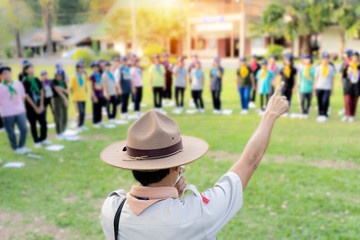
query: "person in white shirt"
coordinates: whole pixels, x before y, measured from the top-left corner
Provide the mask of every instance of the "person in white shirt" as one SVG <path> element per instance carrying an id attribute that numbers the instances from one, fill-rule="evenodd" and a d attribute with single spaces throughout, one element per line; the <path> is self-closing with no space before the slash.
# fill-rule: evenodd
<path id="1" fill-rule="evenodd" d="M 187 82 L 187 71 L 184 63 L 184 59 L 183 57 L 179 57 L 177 63 L 174 68 L 173 72 L 175 76 L 175 92 L 176 106 L 177 108 L 173 110 L 173 113 L 178 114 L 182 113 L 184 105 L 184 92 L 186 88 Z"/>
<path id="2" fill-rule="evenodd" d="M 129 128 L 127 134 L 127 139 L 110 145 L 101 154 L 101 159 L 106 163 L 115 167 L 131 170 L 139 185 L 134 185 L 128 193 L 123 190 L 114 191 L 104 202 L 101 213 L 101 224 L 107 240 L 146 239 L 151 240 L 184 239 L 188 240 L 207 239 L 216 239 L 216 235 L 241 208 L 243 200 L 243 192 L 252 175 L 260 162 L 269 143 L 272 130 L 276 119 L 288 110 L 289 104 L 285 97 L 279 97 L 280 91 L 284 84 L 282 83 L 270 100 L 260 125 L 250 140 L 240 158 L 215 184 L 215 186 L 203 192 L 199 192 L 195 186 L 188 185 L 183 174 L 185 170 L 183 166 L 200 158 L 208 151 L 208 144 L 203 140 L 195 137 L 181 136 L 179 128 L 175 120 L 157 111 L 151 110 L 146 113 Z M 184 197 L 186 191 L 190 192 Z"/>

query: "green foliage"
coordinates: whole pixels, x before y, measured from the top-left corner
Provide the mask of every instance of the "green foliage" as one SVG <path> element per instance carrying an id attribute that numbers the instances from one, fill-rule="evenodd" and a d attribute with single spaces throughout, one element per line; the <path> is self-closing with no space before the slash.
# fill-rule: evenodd
<path id="1" fill-rule="evenodd" d="M 284 48 L 283 46 L 274 44 L 275 45 L 269 45 L 267 48 L 267 56 L 268 58 L 271 54 L 275 54 L 279 60 L 280 58 L 281 60 L 283 53 Z"/>
<path id="2" fill-rule="evenodd" d="M 26 58 L 32 58 L 33 56 L 33 52 L 31 48 L 27 48 L 24 52 Z"/>
<path id="3" fill-rule="evenodd" d="M 100 58 L 105 59 L 103 60 L 111 61 L 116 57 L 120 57 L 120 53 L 113 49 L 109 49 L 105 51 L 102 51 L 100 54 Z"/>
<path id="4" fill-rule="evenodd" d="M 25 238 L 22 239 L 27 240 L 55 240 L 55 237 L 51 235 L 45 234 L 44 235 L 36 233 L 37 232 L 29 231 L 31 232 L 27 232 Z"/>
<path id="5" fill-rule="evenodd" d="M 4 47 L 3 52 L 4 50 L 4 54 L 6 58 L 12 58 L 13 56 L 13 48 L 9 46 L 5 46 L 7 47 Z"/>
<path id="6" fill-rule="evenodd" d="M 88 65 L 94 60 L 94 57 L 92 53 L 87 49 L 79 49 L 74 53 L 73 58 L 73 59 L 77 61 L 81 59 L 84 60 L 85 64 Z"/>
<path id="7" fill-rule="evenodd" d="M 143 56 L 149 58 L 151 60 L 154 54 L 159 54 L 161 55 L 165 50 L 166 52 L 166 48 L 162 46 L 157 44 L 152 43 L 147 45 L 146 45 L 143 50 Z"/>

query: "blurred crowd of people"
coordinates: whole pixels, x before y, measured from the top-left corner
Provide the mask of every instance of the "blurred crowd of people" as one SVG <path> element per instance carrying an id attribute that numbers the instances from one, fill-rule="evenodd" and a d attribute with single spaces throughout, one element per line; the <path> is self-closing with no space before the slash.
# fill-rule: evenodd
<path id="1" fill-rule="evenodd" d="M 0 129 L 6 130 L 12 149 L 19 154 L 24 154 L 31 151 L 25 145 L 28 120 L 32 137 L 36 148 L 51 144 L 47 139 L 47 111 L 49 107 L 54 117 L 57 139 L 62 140 L 67 127 L 69 100 L 69 94 L 77 112 L 77 131 L 84 131 L 88 130 L 84 125 L 86 110 L 86 101 L 90 94 L 92 105 L 92 126 L 99 129 L 103 123 L 102 110 L 106 109 L 108 121 L 116 123 L 117 119 L 124 120 L 134 120 L 141 116 L 141 104 L 143 97 L 143 69 L 140 65 L 140 59 L 133 53 L 129 58 L 125 56 L 108 61 L 101 60 L 90 63 L 91 73 L 87 73 L 84 61 L 77 61 L 75 68 L 75 74 L 69 77 L 60 63 L 55 65 L 56 71 L 54 77 L 49 76 L 46 71 L 41 71 L 39 78 L 35 75 L 33 64 L 27 60 L 22 61 L 22 70 L 17 77 L 19 81 L 15 81 L 10 66 L 0 66 Z M 308 118 L 313 96 L 317 98 L 318 115 L 317 122 L 327 122 L 331 97 L 334 87 L 336 67 L 330 60 L 330 55 L 326 52 L 322 52 L 320 62 L 316 65 L 311 55 L 302 55 L 300 66 L 295 67 L 293 55 L 285 54 L 281 65 L 275 55 L 271 55 L 268 59 L 262 59 L 259 63 L 257 56 L 251 55 L 249 63 L 245 57 L 239 58 L 239 66 L 234 77 L 240 98 L 241 114 L 249 114 L 249 108 L 255 108 L 256 97 L 260 98 L 259 107 L 256 111 L 260 115 L 264 113 L 269 98 L 274 92 L 274 88 L 282 80 L 285 84 L 281 94 L 292 104 L 293 93 L 298 92 L 301 112 L 297 117 L 302 118 Z M 152 64 L 148 70 L 150 83 L 153 95 L 153 105 L 157 111 L 167 114 L 163 107 L 174 107 L 172 114 L 180 114 L 184 112 L 184 98 L 187 87 L 191 92 L 191 98 L 189 104 L 196 108 L 186 112 L 193 114 L 205 112 L 205 104 L 202 96 L 205 86 L 205 74 L 198 56 L 194 54 L 188 67 L 185 66 L 185 57 L 179 57 L 176 63 L 170 63 L 170 53 L 165 52 L 161 55 L 155 54 L 152 58 Z M 339 70 L 343 87 L 345 112 L 342 121 L 354 122 L 358 97 L 360 93 L 360 74 L 359 53 L 348 49 L 345 53 L 345 59 Z M 224 68 L 221 64 L 221 59 L 216 57 L 210 70 L 208 87 L 211 93 L 213 106 L 213 114 L 222 114 L 221 95 L 223 86 Z M 15 133 L 15 123 L 20 133 L 20 137 L 18 142 Z M 116 117 L 120 107 L 120 118 Z M 132 114 L 128 114 L 130 108 L 134 110 Z M 36 129 L 39 124 L 40 130 Z"/>

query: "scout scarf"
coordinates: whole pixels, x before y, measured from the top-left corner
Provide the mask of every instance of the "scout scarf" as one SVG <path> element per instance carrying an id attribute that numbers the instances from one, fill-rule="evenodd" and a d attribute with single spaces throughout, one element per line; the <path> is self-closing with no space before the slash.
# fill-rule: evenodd
<path id="1" fill-rule="evenodd" d="M 162 75 L 161 66 L 160 64 L 157 64 L 156 67 L 157 72 L 161 75 Z"/>
<path id="2" fill-rule="evenodd" d="M 106 73 L 113 83 L 115 83 L 115 78 L 113 74 L 109 71 L 105 71 Z M 100 82 L 99 84 L 101 84 Z"/>
<path id="3" fill-rule="evenodd" d="M 13 86 L 13 83 L 15 82 L 11 81 L 9 85 L 6 81 L 4 81 L 0 83 L 2 84 L 7 87 L 8 87 L 9 93 L 10 91 L 11 99 L 15 93 L 16 96 L 17 95 L 17 91 L 16 90 Z"/>
<path id="4" fill-rule="evenodd" d="M 266 77 L 268 76 L 267 69 L 266 68 L 261 70 L 260 79 L 268 78 Z"/>
<path id="5" fill-rule="evenodd" d="M 78 83 L 81 88 L 84 84 L 83 77 L 82 79 L 81 73 L 80 75 L 77 71 L 76 74 L 76 75 L 78 79 Z"/>
<path id="6" fill-rule="evenodd" d="M 92 73 L 94 74 L 97 84 L 100 85 L 102 84 L 101 77 L 99 73 L 97 72 Z"/>
<path id="7" fill-rule="evenodd" d="M 311 63 L 310 65 L 306 65 L 304 68 L 304 74 L 307 80 L 311 80 L 310 71 L 310 70 L 312 67 Z"/>
<path id="8" fill-rule="evenodd" d="M 161 201 L 166 199 L 173 198 L 175 199 L 179 197 L 178 192 L 175 187 L 148 187 L 136 186 L 132 186 L 132 187 L 129 193 L 127 193 L 126 198 L 130 208 L 137 217 L 140 214 L 149 207 L 157 202 Z"/>
<path id="9" fill-rule="evenodd" d="M 200 77 L 201 79 L 201 70 L 199 69 L 195 69 L 195 77 L 199 79 Z"/>
<path id="10" fill-rule="evenodd" d="M 240 75 L 242 78 L 246 78 L 248 76 L 249 72 L 249 70 L 247 66 L 246 65 L 242 65 L 241 67 L 240 65 Z"/>
<path id="11" fill-rule="evenodd" d="M 328 64 L 322 64 L 322 77 L 325 77 L 323 78 L 327 77 L 328 73 L 329 73 Z"/>
<path id="12" fill-rule="evenodd" d="M 185 72 L 183 67 L 180 67 L 178 71 L 182 79 L 185 78 Z"/>
<path id="13" fill-rule="evenodd" d="M 218 69 L 215 67 L 213 67 L 211 71 L 211 75 L 214 77 L 218 77 Z"/>
<path id="14" fill-rule="evenodd" d="M 351 62 L 349 65 L 347 72 L 348 76 L 352 83 L 357 83 L 359 78 L 358 63 L 356 62 Z"/>
<path id="15" fill-rule="evenodd" d="M 251 62 L 250 65 L 252 71 L 255 71 L 257 68 L 257 62 Z"/>
<path id="16" fill-rule="evenodd" d="M 50 84 L 50 80 L 47 79 L 43 81 L 43 87 L 50 86 L 51 82 Z"/>
<path id="17" fill-rule="evenodd" d="M 65 89 L 65 84 L 64 80 L 60 80 L 62 81 L 58 81 L 59 85 L 60 86 Z"/>
<path id="18" fill-rule="evenodd" d="M 285 64 L 284 73 L 287 78 L 290 78 L 291 70 L 290 66 L 286 65 Z"/>
<path id="19" fill-rule="evenodd" d="M 31 87 L 32 90 L 36 92 L 35 93 L 39 95 L 40 94 L 40 90 L 38 85 L 36 81 L 36 78 L 34 77 L 28 78 L 30 77 L 26 76 L 23 78 L 27 81 L 30 81 Z"/>
<path id="20" fill-rule="evenodd" d="M 139 76 L 142 77 L 142 72 L 141 68 L 137 67 L 136 69 Z"/>

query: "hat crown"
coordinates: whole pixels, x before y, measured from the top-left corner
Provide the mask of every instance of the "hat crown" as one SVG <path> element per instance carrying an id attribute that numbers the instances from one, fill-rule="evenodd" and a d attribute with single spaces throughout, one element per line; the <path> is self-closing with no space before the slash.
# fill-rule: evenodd
<path id="1" fill-rule="evenodd" d="M 152 150 L 166 148 L 178 143 L 181 142 L 181 137 L 179 128 L 176 122 L 171 118 L 154 110 L 149 110 L 130 127 L 129 128 L 127 134 L 127 146 L 135 149 L 144 150 Z"/>

